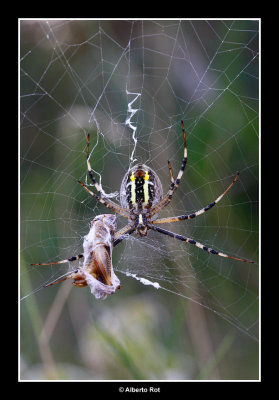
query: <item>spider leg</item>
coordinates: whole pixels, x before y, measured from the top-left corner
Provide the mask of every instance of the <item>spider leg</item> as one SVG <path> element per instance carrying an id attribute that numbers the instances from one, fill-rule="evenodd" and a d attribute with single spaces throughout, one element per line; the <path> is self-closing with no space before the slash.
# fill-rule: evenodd
<path id="1" fill-rule="evenodd" d="M 237 174 L 232 182 L 224 192 L 214 201 L 205 207 L 193 213 L 174 217 L 157 219 L 155 222 L 157 224 L 182 221 L 180 220 L 192 219 L 204 213 L 210 209 L 219 202 L 228 191 L 233 185 L 235 183 L 239 176 L 239 172 L 237 172 Z"/>
<path id="2" fill-rule="evenodd" d="M 168 164 L 170 176 L 171 182 L 173 185 L 175 183 L 172 170 L 171 164 L 169 160 L 168 159 Z"/>
<path id="3" fill-rule="evenodd" d="M 113 247 L 114 247 L 118 244 L 127 237 L 125 236 L 131 234 L 135 231 L 136 227 L 134 223 L 133 225 L 127 225 L 117 232 L 116 233 L 114 237 Z"/>
<path id="4" fill-rule="evenodd" d="M 127 218 L 129 217 L 129 213 L 124 209 L 115 203 L 111 201 L 104 197 L 99 196 L 94 193 L 90 190 L 80 181 L 77 182 L 93 197 L 97 199 L 97 200 L 108 208 L 121 215 Z"/>
<path id="5" fill-rule="evenodd" d="M 182 177 L 187 163 L 187 147 L 185 130 L 183 121 L 181 121 L 183 135 L 184 141 L 184 154 L 180 170 L 179 171 L 176 180 L 174 180 L 171 167 L 169 162 L 168 160 L 169 172 L 170 170 L 171 183 L 170 188 L 165 197 L 157 204 L 151 209 L 151 216 L 158 213 L 162 209 L 169 204 L 175 191 L 176 191 L 179 186 Z"/>
<path id="6" fill-rule="evenodd" d="M 67 259 L 56 262 L 45 263 L 41 263 L 29 264 L 33 266 L 48 265 L 53 265 L 65 263 L 74 261 L 84 257 L 84 254 L 80 254 L 75 256 L 74 256 Z"/>
<path id="7" fill-rule="evenodd" d="M 80 181 L 77 182 L 80 184 L 84 187 L 85 191 L 86 189 L 90 195 L 94 197 L 108 208 L 112 209 L 113 210 L 117 213 L 123 216 L 127 217 L 128 215 L 127 211 L 112 201 L 103 196 L 101 188 L 96 179 L 93 173 L 89 159 L 89 152 L 90 134 L 88 134 L 87 137 L 86 158 L 87 156 L 87 166 L 89 175 L 96 189 L 100 194 L 100 196 L 99 196 L 95 194 L 91 191 Z"/>
<path id="8" fill-rule="evenodd" d="M 193 239 L 171 232 L 156 226 L 152 224 L 147 224 L 147 226 L 151 229 L 155 231 L 166 235 L 185 242 L 188 243 L 192 244 L 201 249 L 208 252 L 209 253 L 214 254 L 219 256 L 236 260 L 249 263 L 254 263 L 254 261 L 243 258 L 233 257 L 223 253 L 215 250 L 202 244 L 198 242 Z"/>

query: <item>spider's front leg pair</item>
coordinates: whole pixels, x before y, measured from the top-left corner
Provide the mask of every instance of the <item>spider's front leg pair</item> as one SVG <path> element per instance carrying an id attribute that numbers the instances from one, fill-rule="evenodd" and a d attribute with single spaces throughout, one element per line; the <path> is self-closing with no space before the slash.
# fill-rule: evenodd
<path id="1" fill-rule="evenodd" d="M 118 214 L 127 218 L 129 217 L 129 212 L 120 206 L 103 195 L 101 188 L 94 175 L 90 164 L 89 157 L 89 142 L 90 136 L 88 133 L 87 138 L 87 145 L 86 149 L 87 159 L 87 166 L 89 175 L 96 189 L 100 194 L 99 196 L 94 193 L 85 186 L 82 182 L 78 180 L 78 182 L 91 196 L 95 198 L 101 203 Z"/>

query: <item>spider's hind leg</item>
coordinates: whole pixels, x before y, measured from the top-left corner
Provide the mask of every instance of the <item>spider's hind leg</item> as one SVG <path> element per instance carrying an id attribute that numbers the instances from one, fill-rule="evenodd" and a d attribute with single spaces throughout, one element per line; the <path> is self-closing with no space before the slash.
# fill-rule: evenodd
<path id="1" fill-rule="evenodd" d="M 169 231 L 156 226 L 152 224 L 148 224 L 148 227 L 153 230 L 179 240 L 183 241 L 187 243 L 192 244 L 201 249 L 208 252 L 209 253 L 214 254 L 219 256 L 236 260 L 249 263 L 254 263 L 254 261 L 248 259 L 235 257 L 231 256 L 228 255 L 213 249 L 200 243 L 195 240 Z"/>

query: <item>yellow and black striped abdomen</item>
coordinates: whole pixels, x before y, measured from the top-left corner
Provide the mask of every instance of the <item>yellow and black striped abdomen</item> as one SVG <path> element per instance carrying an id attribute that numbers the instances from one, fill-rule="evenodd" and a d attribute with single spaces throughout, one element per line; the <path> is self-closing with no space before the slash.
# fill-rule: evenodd
<path id="1" fill-rule="evenodd" d="M 140 204 L 144 207 L 148 205 L 151 206 L 153 202 L 155 193 L 153 173 L 147 169 L 143 169 L 141 165 L 139 165 L 137 170 L 131 172 L 128 176 L 126 188 L 127 203 L 131 206 L 135 206 Z"/>
<path id="2" fill-rule="evenodd" d="M 137 164 L 128 171 L 123 178 L 120 190 L 120 199 L 122 207 L 127 209 L 131 208 L 138 209 L 139 206 L 143 208 L 150 207 L 158 203 L 162 198 L 162 186 L 158 176 L 152 169 L 144 164 Z"/>

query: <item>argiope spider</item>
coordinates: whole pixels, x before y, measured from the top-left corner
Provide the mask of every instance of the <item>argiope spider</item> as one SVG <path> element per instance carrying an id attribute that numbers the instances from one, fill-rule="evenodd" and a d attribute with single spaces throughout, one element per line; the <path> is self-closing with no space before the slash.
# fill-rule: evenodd
<path id="1" fill-rule="evenodd" d="M 87 157 L 87 166 L 89 175 L 99 195 L 94 193 L 80 181 L 79 183 L 88 193 L 114 212 L 128 219 L 128 224 L 117 232 L 114 237 L 114 247 L 129 235 L 136 231 L 139 236 L 146 236 L 149 229 L 196 246 L 201 249 L 215 255 L 250 263 L 254 263 L 253 261 L 243 258 L 233 257 L 213 249 L 200 243 L 195 240 L 169 231 L 156 226 L 154 223 L 158 224 L 175 222 L 194 218 L 206 212 L 219 202 L 237 180 L 239 172 L 236 175 L 233 181 L 223 193 L 214 201 L 205 207 L 193 213 L 179 216 L 158 219 L 157 214 L 171 202 L 173 195 L 179 186 L 187 161 L 187 151 L 186 136 L 183 121 L 181 121 L 184 144 L 184 154 L 181 166 L 175 181 L 174 179 L 170 162 L 168 161 L 171 183 L 170 187 L 166 195 L 163 198 L 162 191 L 162 186 L 158 175 L 150 168 L 143 164 L 138 164 L 131 168 L 125 175 L 122 181 L 120 192 L 120 198 L 121 206 L 112 201 L 103 195 L 101 188 L 96 180 L 91 167 L 89 159 L 89 143 L 90 135 L 87 136 L 87 147 L 86 151 Z"/>
<path id="2" fill-rule="evenodd" d="M 162 185 L 158 176 L 152 169 L 143 164 L 138 164 L 131 168 L 125 175 L 121 183 L 120 196 L 121 206 L 112 201 L 102 194 L 101 188 L 96 180 L 91 167 L 89 159 L 89 143 L 90 135 L 87 136 L 87 149 L 86 147 L 88 173 L 99 195 L 93 192 L 80 181 L 77 182 L 93 197 L 101 203 L 118 214 L 125 217 L 129 220 L 128 224 L 116 232 L 113 239 L 113 248 L 129 235 L 136 231 L 139 236 L 146 236 L 149 229 L 193 245 L 209 253 L 223 257 L 249 263 L 255 263 L 251 260 L 227 255 L 202 244 L 193 239 L 172 232 L 158 227 L 153 223 L 160 224 L 174 222 L 191 219 L 203 214 L 217 204 L 235 183 L 240 173 L 238 172 L 232 182 L 222 194 L 214 201 L 205 207 L 193 213 L 171 217 L 158 219 L 157 214 L 171 202 L 173 195 L 178 187 L 184 172 L 187 161 L 187 153 L 186 136 L 183 121 L 181 121 L 184 141 L 184 154 L 181 166 L 176 179 L 174 179 L 170 162 L 168 162 L 171 184 L 167 194 L 163 197 Z M 55 263 L 33 264 L 31 265 L 41 265 L 60 264 L 69 261 L 74 261 L 87 256 L 83 253 Z M 77 281 L 76 286 L 81 286 L 80 282 L 79 269 L 73 274 L 59 280 L 45 286 L 49 286 L 71 277 Z M 107 269 L 110 263 L 105 263 Z M 100 273 L 97 277 L 100 281 Z"/>

